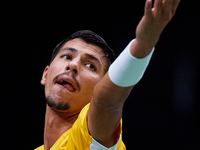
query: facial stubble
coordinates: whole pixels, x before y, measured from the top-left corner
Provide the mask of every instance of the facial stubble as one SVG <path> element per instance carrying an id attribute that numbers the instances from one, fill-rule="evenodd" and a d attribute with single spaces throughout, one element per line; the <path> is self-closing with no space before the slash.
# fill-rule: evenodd
<path id="1" fill-rule="evenodd" d="M 67 102 L 56 102 L 51 96 L 47 96 L 46 99 L 46 104 L 52 109 L 56 111 L 64 111 L 69 109 L 70 108 L 70 104 Z"/>

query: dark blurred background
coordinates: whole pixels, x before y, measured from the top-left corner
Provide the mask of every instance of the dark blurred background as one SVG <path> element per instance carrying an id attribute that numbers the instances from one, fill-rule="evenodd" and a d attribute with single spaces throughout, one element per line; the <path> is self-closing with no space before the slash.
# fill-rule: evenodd
<path id="1" fill-rule="evenodd" d="M 130 40 L 135 37 L 135 29 L 143 14 L 145 0 L 140 0 L 139 2 L 121 1 L 110 4 L 102 1 L 96 1 L 92 3 L 80 2 L 67 2 L 63 3 L 59 2 L 37 3 L 29 1 L 25 2 L 9 2 L 2 4 L 1 31 L 1 67 L 1 113 L 2 117 L 0 127 L 2 149 L 33 149 L 43 144 L 43 135 L 45 108 L 44 87 L 39 83 L 45 66 L 49 63 L 52 50 L 61 40 L 77 30 L 88 29 L 100 34 L 116 52 L 118 54 L 123 50 Z M 196 150 L 200 149 L 200 117 L 199 113 L 200 105 L 199 101 L 200 97 L 199 91 L 200 87 L 199 73 L 200 59 L 199 47 L 200 33 L 200 21 L 198 4 L 193 1 L 188 1 L 182 0 L 176 15 L 164 31 L 158 43 L 150 64 L 143 78 L 135 88 L 125 103 L 123 115 L 123 140 L 126 145 L 128 150 L 136 149 L 165 150 L 185 149 L 190 150 Z"/>

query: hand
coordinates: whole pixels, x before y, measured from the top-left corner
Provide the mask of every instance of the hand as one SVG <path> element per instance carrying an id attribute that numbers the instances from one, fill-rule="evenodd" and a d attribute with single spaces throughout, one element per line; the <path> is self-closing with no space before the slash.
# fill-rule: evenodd
<path id="1" fill-rule="evenodd" d="M 142 46 L 149 47 L 149 49 L 152 49 L 156 44 L 157 43 L 162 32 L 166 26 L 175 14 L 177 8 L 180 2 L 180 0 L 155 0 L 153 9 L 152 6 L 152 0 L 147 0 L 145 5 L 144 14 L 144 15 L 137 27 L 136 32 L 136 39 Z"/>

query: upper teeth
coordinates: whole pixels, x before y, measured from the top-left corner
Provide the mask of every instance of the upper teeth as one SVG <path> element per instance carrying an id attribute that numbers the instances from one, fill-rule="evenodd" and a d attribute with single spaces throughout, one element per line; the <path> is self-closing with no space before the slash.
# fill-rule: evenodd
<path id="1" fill-rule="evenodd" d="M 60 84 L 63 84 L 64 82 L 68 84 L 72 84 L 71 83 L 64 80 L 60 80 Z"/>

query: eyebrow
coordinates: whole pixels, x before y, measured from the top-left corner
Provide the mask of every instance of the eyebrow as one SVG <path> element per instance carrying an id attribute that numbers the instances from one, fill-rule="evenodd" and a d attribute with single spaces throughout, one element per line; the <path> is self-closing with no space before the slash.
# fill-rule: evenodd
<path id="1" fill-rule="evenodd" d="M 100 61 L 97 57 L 93 56 L 95 55 L 87 54 L 88 53 L 84 54 L 85 56 L 95 61 L 99 64 L 101 65 Z M 78 50 L 74 48 L 68 47 L 66 47 L 60 50 L 68 50 L 72 52 L 78 52 Z"/>
<path id="2" fill-rule="evenodd" d="M 68 50 L 72 52 L 77 52 L 78 50 L 70 47 L 66 47 L 60 50 Z"/>
<path id="3" fill-rule="evenodd" d="M 99 60 L 99 59 L 94 56 L 89 54 L 85 54 L 87 57 L 95 61 L 101 65 L 100 61 Z"/>

